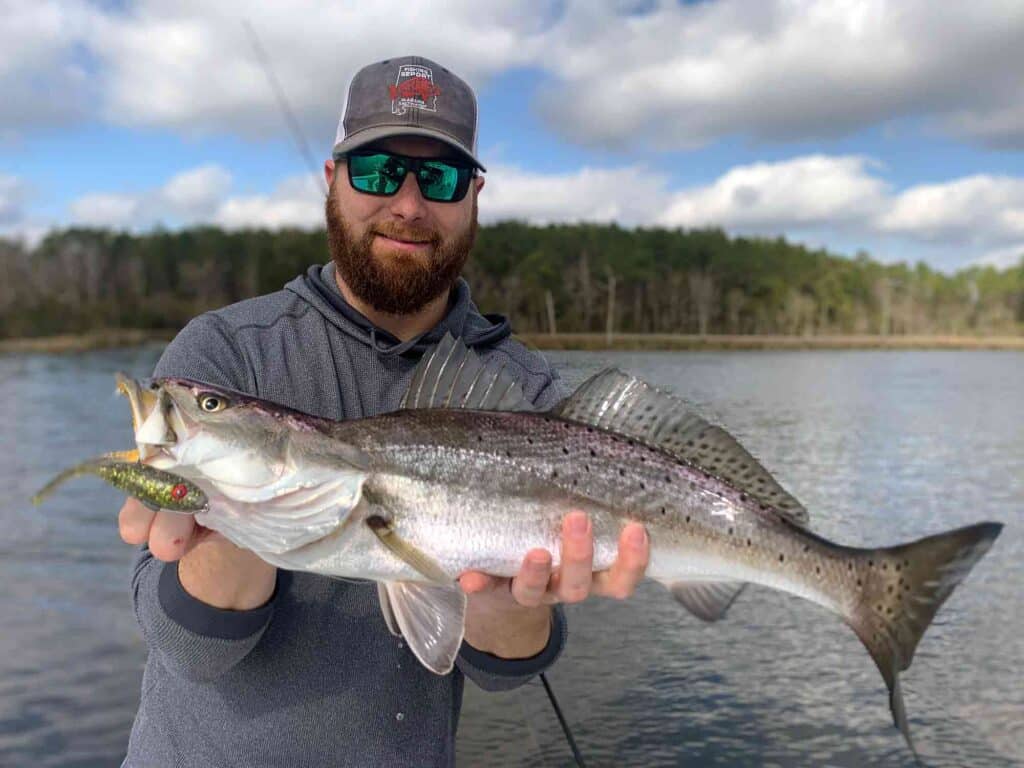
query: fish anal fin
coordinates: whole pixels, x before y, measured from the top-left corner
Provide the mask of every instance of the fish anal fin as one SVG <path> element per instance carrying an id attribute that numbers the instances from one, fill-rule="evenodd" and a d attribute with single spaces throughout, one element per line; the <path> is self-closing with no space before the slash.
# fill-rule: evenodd
<path id="1" fill-rule="evenodd" d="M 680 581 L 666 584 L 675 599 L 697 617 L 708 622 L 713 622 L 721 619 L 746 585 L 744 582 Z"/>
<path id="2" fill-rule="evenodd" d="M 611 368 L 596 374 L 581 385 L 573 394 L 554 409 L 555 415 L 633 437 L 723 480 L 802 527 L 808 524 L 808 515 L 803 506 L 780 485 L 764 467 L 725 430 L 707 421 L 692 411 L 686 402 L 617 369 Z"/>
<path id="3" fill-rule="evenodd" d="M 383 584 L 394 620 L 413 653 L 425 667 L 436 674 L 443 675 L 451 672 L 464 636 L 466 596 L 457 586 L 446 587 L 423 584 L 415 582 L 384 582 Z"/>

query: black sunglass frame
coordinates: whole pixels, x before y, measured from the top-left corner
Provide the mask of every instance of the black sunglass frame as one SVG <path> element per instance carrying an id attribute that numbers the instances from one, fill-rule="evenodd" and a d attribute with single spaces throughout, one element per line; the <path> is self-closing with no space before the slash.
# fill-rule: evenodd
<path id="1" fill-rule="evenodd" d="M 363 194 L 381 197 L 393 197 L 401 189 L 402 183 L 392 192 L 378 192 L 361 189 L 356 186 L 352 177 L 352 166 L 347 161 L 349 157 L 356 156 L 366 157 L 377 155 L 383 155 L 396 160 L 403 164 L 406 176 L 411 172 L 424 199 L 430 202 L 445 203 L 456 203 L 464 199 L 473 180 L 478 174 L 478 169 L 474 165 L 445 158 L 429 157 L 413 157 L 383 150 L 360 150 L 343 153 L 335 153 L 333 157 L 335 162 L 346 161 L 348 179 L 352 189 Z M 428 197 L 424 187 L 427 182 L 421 178 L 419 171 L 428 162 L 442 163 L 461 171 L 468 171 L 464 182 L 460 181 L 452 198 L 447 200 Z"/>

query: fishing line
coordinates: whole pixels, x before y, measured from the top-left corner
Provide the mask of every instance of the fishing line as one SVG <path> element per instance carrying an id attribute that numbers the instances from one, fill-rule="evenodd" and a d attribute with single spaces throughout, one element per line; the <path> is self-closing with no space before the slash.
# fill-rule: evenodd
<path id="1" fill-rule="evenodd" d="M 298 151 L 305 161 L 315 180 L 316 184 L 326 198 L 328 194 L 325 180 L 318 172 L 317 166 L 299 123 L 290 107 L 289 103 L 281 86 L 273 71 L 269 58 L 260 42 L 255 29 L 247 19 L 242 19 L 241 22 L 247 31 L 256 57 L 261 65 L 296 144 Z"/>
<path id="2" fill-rule="evenodd" d="M 539 676 L 562 728 L 575 760 L 576 764 L 581 768 L 585 768 L 585 764 L 574 739 L 568 724 L 562 712 L 545 672 L 541 672 Z"/>
<path id="3" fill-rule="evenodd" d="M 272 69 L 269 58 L 260 42 L 254 27 L 247 19 L 242 19 L 241 23 L 246 29 L 251 41 L 255 55 L 265 74 L 294 139 L 297 148 L 326 197 L 328 193 L 325 181 L 319 173 L 311 151 L 299 123 L 290 107 L 284 92 Z M 572 752 L 578 768 L 585 768 L 585 764 L 545 673 L 541 672 L 539 676 Z M 337 580 L 347 580 L 341 577 Z"/>

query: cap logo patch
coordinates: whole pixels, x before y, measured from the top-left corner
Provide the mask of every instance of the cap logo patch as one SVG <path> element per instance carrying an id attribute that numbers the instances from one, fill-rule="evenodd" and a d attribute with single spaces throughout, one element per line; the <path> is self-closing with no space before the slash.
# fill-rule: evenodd
<path id="1" fill-rule="evenodd" d="M 434 84 L 431 69 L 420 65 L 407 64 L 400 66 L 395 85 L 389 85 L 392 113 L 398 115 L 404 115 L 410 107 L 428 111 L 436 111 L 437 96 L 441 93 L 440 88 Z"/>

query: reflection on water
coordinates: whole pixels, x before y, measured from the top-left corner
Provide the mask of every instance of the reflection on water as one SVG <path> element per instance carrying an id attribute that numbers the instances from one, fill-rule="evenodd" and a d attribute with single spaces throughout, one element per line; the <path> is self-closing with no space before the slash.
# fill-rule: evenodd
<path id="1" fill-rule="evenodd" d="M 1019 661 L 1024 655 L 1020 586 L 1024 575 L 1024 397 L 1024 355 L 1014 352 L 819 352 L 639 353 L 552 353 L 569 385 L 610 363 L 683 396 L 736 435 L 810 509 L 815 530 L 842 543 L 879 546 L 988 518 L 1008 523 L 997 544 L 939 614 L 903 679 L 911 726 L 921 752 L 930 766 L 1024 766 L 1024 688 Z M 131 444 L 126 404 L 114 397 L 113 370 L 147 376 L 158 352 L 153 348 L 72 356 L 11 356 L 0 358 L 0 434 L 4 435 L 0 508 L 0 765 L 110 766 L 120 761 L 136 705 L 145 651 L 131 611 L 128 589 L 129 550 L 115 532 L 119 495 L 93 479 L 70 483 L 37 510 L 26 501 L 55 471 L 82 458 Z M 861 766 L 914 764 L 889 718 L 883 682 L 853 632 L 817 606 L 757 587 L 746 591 L 723 622 L 704 626 L 668 599 L 660 585 L 646 584 L 631 602 L 596 601 L 570 608 L 570 647 L 550 676 L 584 756 L 591 765 Z M 572 765 L 571 756 L 539 683 L 508 694 L 484 694 L 469 686 L 458 739 L 460 765 Z"/>

